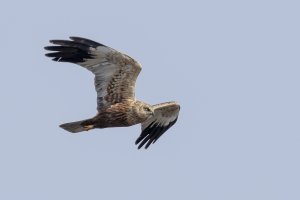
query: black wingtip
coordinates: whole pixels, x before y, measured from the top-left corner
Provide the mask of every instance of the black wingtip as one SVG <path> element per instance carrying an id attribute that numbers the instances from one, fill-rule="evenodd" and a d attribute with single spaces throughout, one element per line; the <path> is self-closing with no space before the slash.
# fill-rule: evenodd
<path id="1" fill-rule="evenodd" d="M 90 48 L 93 47 L 99 46 L 100 44 L 96 42 L 86 39 L 78 37 L 70 37 L 74 40 L 50 40 L 49 42 L 55 45 L 51 46 L 48 46 L 44 47 L 45 50 L 52 51 L 52 52 L 45 54 L 45 56 L 53 58 L 52 60 L 55 61 L 66 62 L 77 63 L 81 63 L 86 61 L 86 59 L 92 59 L 93 57 L 93 53 L 92 53 Z"/>
<path id="2" fill-rule="evenodd" d="M 138 149 L 142 148 L 145 144 L 145 149 L 147 149 L 150 145 L 155 143 L 167 130 L 175 124 L 178 118 L 178 116 L 175 120 L 171 121 L 168 125 L 164 126 L 159 126 L 159 125 L 152 122 L 149 126 L 145 128 L 135 142 L 136 145 L 139 144 Z"/>
<path id="3" fill-rule="evenodd" d="M 68 38 L 70 38 L 70 39 L 76 42 L 90 46 L 94 48 L 97 48 L 99 46 L 106 46 L 102 44 L 92 40 L 81 37 L 76 36 L 72 36 Z"/>

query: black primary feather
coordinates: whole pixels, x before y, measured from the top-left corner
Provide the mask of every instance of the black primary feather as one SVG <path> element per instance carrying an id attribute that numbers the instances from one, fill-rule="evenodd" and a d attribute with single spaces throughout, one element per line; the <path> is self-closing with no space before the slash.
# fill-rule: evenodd
<path id="1" fill-rule="evenodd" d="M 70 38 L 70 39 L 76 42 L 87 45 L 88 46 L 94 47 L 95 48 L 99 46 L 103 46 L 107 47 L 106 46 L 100 43 L 93 41 L 89 39 L 78 37 L 73 36 L 71 37 Z"/>
<path id="2" fill-rule="evenodd" d="M 50 44 L 51 43 L 58 46 L 47 46 L 43 48 L 46 50 L 53 51 L 55 51 L 50 53 L 44 54 L 48 57 L 52 57 L 54 61 L 66 62 L 77 63 L 85 62 L 87 58 L 88 59 L 92 59 L 93 58 L 93 54 L 91 52 L 91 48 L 96 48 L 100 46 L 106 46 L 104 45 L 99 43 L 91 40 L 79 37 L 70 37 L 71 40 L 50 40 Z"/>
<path id="3" fill-rule="evenodd" d="M 137 139 L 135 142 L 136 145 L 139 144 L 138 149 L 139 149 L 145 145 L 145 149 L 146 149 L 152 144 L 156 142 L 168 129 L 176 123 L 177 119 L 177 117 L 175 120 L 171 122 L 166 126 L 160 126 L 157 124 L 153 122 L 143 130 L 141 134 Z"/>

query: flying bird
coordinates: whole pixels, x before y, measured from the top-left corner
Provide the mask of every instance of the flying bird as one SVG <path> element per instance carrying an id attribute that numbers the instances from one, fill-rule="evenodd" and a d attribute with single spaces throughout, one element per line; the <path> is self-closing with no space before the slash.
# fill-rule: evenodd
<path id="1" fill-rule="evenodd" d="M 89 119 L 62 124 L 61 123 L 60 127 L 70 132 L 75 133 L 86 131 L 97 128 L 120 127 L 126 127 L 141 123 L 141 133 L 135 142 L 139 149 L 145 145 L 146 150 L 152 143 L 154 143 L 172 126 L 176 123 L 181 105 L 175 102 L 169 102 L 152 105 L 135 99 L 135 88 L 136 80 L 142 68 L 140 63 L 127 55 L 107 46 L 91 40 L 79 37 L 70 37 L 70 40 L 49 40 L 54 46 L 46 46 L 45 49 L 53 52 L 45 54 L 47 57 L 51 57 L 54 61 L 75 63 L 79 65 L 93 73 L 95 76 L 94 83 L 97 94 L 97 115 Z"/>

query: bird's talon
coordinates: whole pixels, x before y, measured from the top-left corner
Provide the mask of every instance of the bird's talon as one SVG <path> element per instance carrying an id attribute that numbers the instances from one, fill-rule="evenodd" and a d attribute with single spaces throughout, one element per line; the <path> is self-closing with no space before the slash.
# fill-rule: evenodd
<path id="1" fill-rule="evenodd" d="M 84 130 L 87 131 L 88 131 L 94 128 L 94 126 L 92 125 L 86 125 L 88 126 L 84 126 Z"/>

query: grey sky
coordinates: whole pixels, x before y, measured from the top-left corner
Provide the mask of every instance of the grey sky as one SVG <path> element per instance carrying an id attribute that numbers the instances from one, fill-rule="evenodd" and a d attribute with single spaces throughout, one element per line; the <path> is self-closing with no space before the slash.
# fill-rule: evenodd
<path id="1" fill-rule="evenodd" d="M 2 122 L 0 145 L 0 199 L 11 200 L 23 199 L 40 200 L 122 199 L 225 200 L 261 200 L 300 199 L 300 164 L 299 160 L 300 144 L 300 109 L 299 80 L 300 31 L 299 24 L 300 14 L 298 1 L 269 1 L 265 0 L 239 1 L 147 1 L 43 1 L 3 1 L 0 6 L 1 44 L 1 70 L 0 89 L 1 93 L 0 116 Z M 177 124 L 147 150 L 137 150 L 134 142 L 140 133 L 140 126 L 97 130 L 75 135 L 70 134 L 59 128 L 58 124 L 87 118 L 96 114 L 96 94 L 94 90 L 92 74 L 76 65 L 65 63 L 56 63 L 45 57 L 43 47 L 48 45 L 48 39 L 67 39 L 69 35 L 89 38 L 129 54 L 143 64 L 143 69 L 137 81 L 137 97 L 152 104 L 173 100 L 180 102 L 182 108 Z"/>

